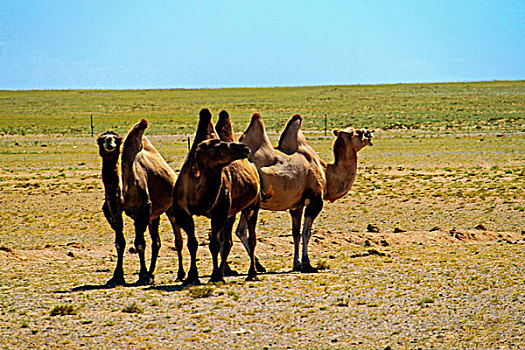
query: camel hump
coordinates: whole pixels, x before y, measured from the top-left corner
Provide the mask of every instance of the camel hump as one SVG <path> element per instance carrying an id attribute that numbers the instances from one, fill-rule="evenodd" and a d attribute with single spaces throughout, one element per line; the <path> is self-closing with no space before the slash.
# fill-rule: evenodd
<path id="1" fill-rule="evenodd" d="M 277 149 L 287 154 L 291 154 L 297 151 L 304 137 L 301 132 L 302 118 L 299 114 L 294 114 L 289 120 L 287 124 L 280 137 Z"/>
<path id="2" fill-rule="evenodd" d="M 252 116 L 252 120 L 258 119 L 262 119 L 262 117 L 259 113 L 255 112 L 257 113 L 253 113 Z"/>
<path id="3" fill-rule="evenodd" d="M 192 147 L 193 151 L 199 143 L 205 140 L 210 139 L 216 139 L 217 137 L 214 127 L 212 123 L 212 116 L 210 110 L 205 108 L 200 111 L 199 116 L 199 120 L 195 137 Z"/>
<path id="4" fill-rule="evenodd" d="M 223 110 L 219 114 L 219 118 L 215 126 L 215 128 L 220 139 L 220 140 L 230 142 L 235 142 L 236 140 L 234 132 L 231 123 L 230 117 L 227 111 Z"/>

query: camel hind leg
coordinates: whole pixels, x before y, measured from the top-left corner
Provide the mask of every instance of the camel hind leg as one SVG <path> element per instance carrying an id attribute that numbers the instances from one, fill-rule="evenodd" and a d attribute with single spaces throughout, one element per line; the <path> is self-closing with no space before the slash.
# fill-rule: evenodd
<path id="1" fill-rule="evenodd" d="M 182 248 L 183 250 L 183 240 L 180 226 L 176 223 L 176 219 L 171 208 L 166 214 L 170 221 L 174 235 L 174 240 L 178 258 L 178 264 L 177 281 L 183 281 L 185 277 L 185 273 L 183 263 Z"/>
<path id="2" fill-rule="evenodd" d="M 293 271 L 301 271 L 301 261 L 299 255 L 300 246 L 301 238 L 301 220 L 303 213 L 303 207 L 298 208 L 289 211 L 292 219 L 292 232 L 294 244 L 294 254 L 293 267 Z"/>
<path id="3" fill-rule="evenodd" d="M 151 210 L 151 203 L 147 203 L 142 206 L 135 217 L 134 221 L 135 229 L 135 239 L 134 244 L 136 249 L 139 256 L 140 264 L 139 278 L 136 284 L 141 285 L 145 285 L 153 283 L 153 282 L 150 278 L 146 265 L 145 260 L 145 244 L 144 233 L 149 224 L 150 220 Z"/>
<path id="4" fill-rule="evenodd" d="M 105 284 L 109 286 L 122 285 L 126 284 L 125 283 L 123 267 L 123 260 L 126 244 L 125 238 L 123 232 L 123 222 L 122 213 L 117 210 L 111 210 L 107 201 L 103 206 L 103 211 L 108 222 L 114 231 L 115 233 L 115 246 L 117 254 L 117 265 L 115 269 L 112 278 Z"/>
<path id="5" fill-rule="evenodd" d="M 161 242 L 159 234 L 160 217 L 152 220 L 148 227 L 149 232 L 151 239 L 151 247 L 152 251 L 151 255 L 150 266 L 148 273 L 148 279 L 147 284 L 154 284 L 154 271 L 156 267 L 156 263 L 159 253 L 161 246 Z"/>

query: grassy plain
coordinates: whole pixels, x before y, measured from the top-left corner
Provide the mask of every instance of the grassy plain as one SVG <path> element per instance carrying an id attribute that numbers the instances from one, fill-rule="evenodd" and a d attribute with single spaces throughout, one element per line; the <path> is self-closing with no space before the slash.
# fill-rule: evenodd
<path id="1" fill-rule="evenodd" d="M 136 91 L 0 91 L 0 348 L 211 348 L 343 348 L 368 349 L 459 348 L 480 349 L 525 347 L 525 258 L 525 82 L 306 87 L 302 88 Z M 103 288 L 115 265 L 113 235 L 102 213 L 103 187 L 100 178 L 100 161 L 94 140 L 90 135 L 89 116 L 94 115 L 96 134 L 111 129 L 125 135 L 130 126 L 144 116 L 151 122 L 146 134 L 176 171 L 181 167 L 187 148 L 187 136 L 193 134 L 199 108 L 209 107 L 215 115 L 223 108 L 230 111 L 236 131 L 245 130 L 252 112 L 261 111 L 275 144 L 278 132 L 293 113 L 302 113 L 307 138 L 324 160 L 331 161 L 332 134 L 323 135 L 325 113 L 328 117 L 328 129 L 351 126 L 376 128 L 374 145 L 360 151 L 358 178 L 346 198 L 326 205 L 315 223 L 310 257 L 325 269 L 320 274 L 292 274 L 292 248 L 288 213 L 260 212 L 257 253 L 270 272 L 260 276 L 263 281 L 244 283 L 243 276 L 228 279 L 228 284 L 186 288 L 176 281 L 176 260 L 168 221 L 161 219 L 162 246 L 155 286 Z M 211 270 L 206 238 L 209 221 L 197 219 L 200 274 L 207 277 Z M 247 272 L 247 257 L 237 239 L 230 260 L 241 272 Z M 125 263 L 126 281 L 135 282 L 138 266 L 137 256 L 127 253 Z M 130 247 L 133 241 L 132 222 L 126 218 L 126 236 Z M 379 226 L 380 233 L 366 232 L 369 223 Z M 394 233 L 396 227 L 408 232 Z"/>

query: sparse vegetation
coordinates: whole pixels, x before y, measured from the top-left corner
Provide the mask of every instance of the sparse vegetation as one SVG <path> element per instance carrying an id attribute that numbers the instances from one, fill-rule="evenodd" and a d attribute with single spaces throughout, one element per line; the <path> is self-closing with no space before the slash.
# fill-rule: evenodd
<path id="1" fill-rule="evenodd" d="M 218 90 L 14 92 L 0 92 L 0 256 L 0 337 L 5 348 L 19 349 L 48 347 L 97 348 L 102 344 L 115 348 L 213 347 L 219 342 L 224 348 L 345 348 L 374 349 L 389 343 L 392 348 L 486 348 L 525 347 L 523 270 L 525 183 L 523 150 L 525 146 L 524 82 L 478 83 L 383 86 Z M 95 133 L 111 129 L 123 134 L 144 115 L 152 124 L 147 134 L 174 170 L 179 170 L 187 151 L 187 134 L 193 134 L 199 109 L 206 106 L 216 115 L 221 108 L 229 109 L 236 132 L 244 129 L 253 110 L 262 112 L 271 131 L 278 131 L 295 111 L 303 114 L 306 137 L 324 160 L 330 160 L 333 136 L 322 132 L 324 114 L 329 115 L 329 129 L 348 125 L 375 128 L 374 146 L 361 151 L 356 182 L 345 198 L 325 205 L 314 225 L 310 245 L 312 261 L 329 268 L 318 274 L 291 273 L 292 240 L 288 213 L 259 212 L 257 255 L 270 273 L 261 275 L 262 282 L 244 283 L 245 276 L 226 277 L 226 285 L 182 286 L 176 279 L 176 255 L 169 220 L 161 219 L 162 250 L 153 287 L 126 286 L 108 289 L 104 285 L 114 265 L 113 234 L 100 209 L 104 199 L 97 146 L 89 134 L 89 113 L 95 116 Z M 206 244 L 210 221 L 197 217 L 195 224 L 199 243 L 198 264 L 203 277 L 211 272 L 211 258 Z M 237 270 L 246 272 L 249 259 L 235 236 L 230 259 Z M 137 272 L 138 256 L 125 251 L 125 273 L 130 276 Z M 126 218 L 127 249 L 132 245 L 133 223 Z M 379 227 L 379 233 L 367 232 L 368 223 Z M 185 266 L 189 265 L 189 253 L 184 249 Z M 408 231 L 393 233 L 397 226 Z M 275 145 L 277 134 L 269 134 Z"/>
<path id="2" fill-rule="evenodd" d="M 77 311 L 73 305 L 68 304 L 64 304 L 62 305 L 57 305 L 51 310 L 50 315 L 51 316 L 59 316 L 72 315 L 76 315 Z"/>

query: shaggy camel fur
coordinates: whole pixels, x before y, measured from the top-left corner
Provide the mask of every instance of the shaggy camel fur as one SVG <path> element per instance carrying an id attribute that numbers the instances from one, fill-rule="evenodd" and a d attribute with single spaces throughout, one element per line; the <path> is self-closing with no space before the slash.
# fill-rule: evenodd
<path id="1" fill-rule="evenodd" d="M 328 164 L 320 159 L 318 155 L 308 143 L 300 129 L 302 122 L 302 117 L 299 115 L 294 115 L 289 121 L 285 129 L 281 135 L 277 149 L 282 151 L 287 154 L 291 155 L 299 153 L 317 165 L 321 166 L 326 177 L 325 186 L 323 193 L 323 199 L 332 202 L 344 196 L 350 189 L 355 180 L 357 169 L 357 152 L 367 145 L 372 146 L 372 133 L 364 129 L 360 130 L 355 130 L 351 128 L 333 131 L 336 137 L 333 148 L 335 163 Z M 246 234 L 240 223 L 236 234 L 241 237 L 246 235 Z M 263 179 L 262 184 L 263 188 L 269 186 Z M 303 237 L 303 250 L 309 242 L 305 242 Z M 298 249 L 296 244 L 295 254 L 298 255 Z M 264 201 L 261 207 L 266 210 Z M 298 226 L 299 222 L 297 219 L 296 223 Z M 294 259 L 294 269 L 296 264 Z M 297 231 L 300 229 L 294 227 Z"/>
<path id="2" fill-rule="evenodd" d="M 232 245 L 231 233 L 236 213 L 241 212 L 242 217 L 247 221 L 250 233 L 249 242 L 251 262 L 247 280 L 257 279 L 254 258 L 254 253 L 256 242 L 255 228 L 260 202 L 260 185 L 256 168 L 246 161 L 238 162 L 234 161 L 247 158 L 250 150 L 243 144 L 232 142 L 226 142 L 219 140 L 211 122 L 211 112 L 204 108 L 200 113 L 199 123 L 193 144 L 185 160 L 176 183 L 172 210 L 176 216 L 177 222 L 188 235 L 188 246 L 191 258 L 191 262 L 186 283 L 200 284 L 196 262 L 196 256 L 198 245 L 195 237 L 193 215 L 202 215 L 211 219 L 210 248 L 213 261 L 213 271 L 211 277 L 212 282 L 224 281 L 224 273 L 226 261 Z M 217 264 L 219 251 L 221 255 L 221 265 Z"/>
<path id="3" fill-rule="evenodd" d="M 323 207 L 323 192 L 325 185 L 325 176 L 320 161 L 313 156 L 299 152 L 294 152 L 289 155 L 278 149 L 273 148 L 267 134 L 260 114 L 256 113 L 252 115 L 251 123 L 239 140 L 251 149 L 250 159 L 256 166 L 259 171 L 263 192 L 269 194 L 270 198 L 262 202 L 261 208 L 274 211 L 289 210 L 292 220 L 292 231 L 294 242 L 294 260 L 293 267 L 294 271 L 311 272 L 318 271 L 311 264 L 308 255 L 308 243 L 311 236 L 311 229 L 313 222 Z M 304 211 L 304 220 L 302 234 L 302 256 L 299 260 L 299 248 L 301 240 L 300 222 Z M 245 232 L 245 222 L 241 221 L 236 232 L 241 239 Z M 298 116 L 294 116 L 288 124 L 296 120 Z M 292 128 L 289 124 L 286 128 Z"/>
<path id="4" fill-rule="evenodd" d="M 159 250 L 161 245 L 158 230 L 160 220 L 159 216 L 171 207 L 173 190 L 175 182 L 175 174 L 147 138 L 142 135 L 149 124 L 143 119 L 130 130 L 122 146 L 121 165 L 120 172 L 118 166 L 118 146 L 110 152 L 112 140 L 119 145 L 121 139 L 106 133 L 101 135 L 98 140 L 101 155 L 103 159 L 103 179 L 106 190 L 106 200 L 104 206 L 104 212 L 116 235 L 115 244 L 117 252 L 117 265 L 112 278 L 106 284 L 111 285 L 120 285 L 125 283 L 123 268 L 123 256 L 126 243 L 122 231 L 122 210 L 135 221 L 135 246 L 140 258 L 140 270 L 137 284 L 150 284 L 154 282 L 154 271 Z M 148 226 L 152 241 L 152 253 L 149 271 L 146 267 L 145 260 L 145 246 L 144 233 Z M 174 216 L 168 215 L 176 237 L 180 235 L 180 229 L 175 225 Z M 176 245 L 179 251 L 179 258 L 181 261 L 182 237 L 178 243 L 176 238 Z M 118 184 L 122 182 L 122 191 Z"/>

